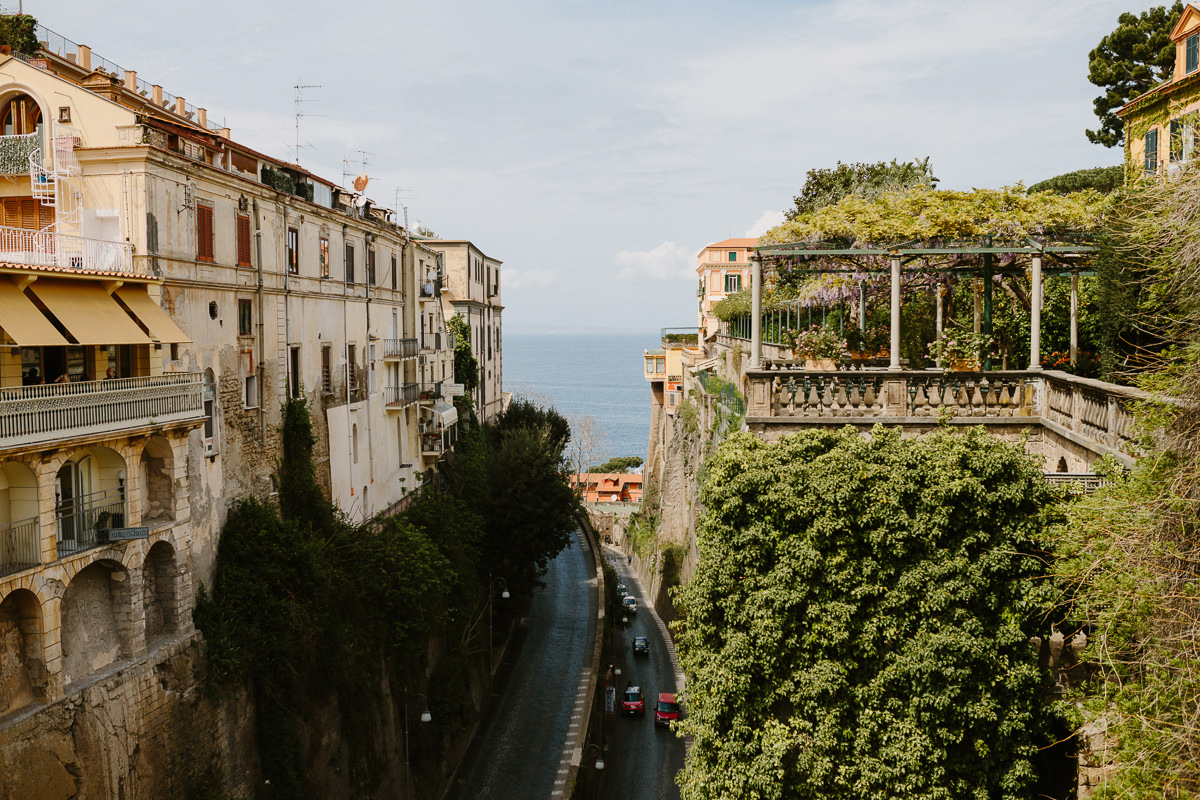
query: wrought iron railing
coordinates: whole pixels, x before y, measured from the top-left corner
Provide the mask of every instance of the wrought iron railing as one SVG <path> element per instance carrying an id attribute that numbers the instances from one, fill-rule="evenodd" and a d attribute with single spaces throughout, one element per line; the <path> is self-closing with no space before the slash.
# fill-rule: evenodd
<path id="1" fill-rule="evenodd" d="M 734 385 L 718 378 L 705 369 L 696 373 L 698 381 L 706 393 L 717 396 L 722 404 L 734 414 L 743 415 L 746 411 L 746 402 Z"/>
<path id="2" fill-rule="evenodd" d="M 399 386 L 385 386 L 383 390 L 385 398 L 386 405 L 392 407 L 402 407 L 417 402 L 420 396 L 420 385 L 416 383 L 406 383 Z"/>
<path id="3" fill-rule="evenodd" d="M 57 538 L 58 557 L 62 557 L 103 545 L 108 543 L 108 530 L 116 528 L 124 528 L 126 523 L 124 488 L 117 487 L 66 500 L 56 502 Z"/>
<path id="4" fill-rule="evenodd" d="M 383 339 L 383 357 L 386 359 L 405 359 L 414 358 L 418 355 L 419 347 L 419 343 L 417 338 L 404 338 L 400 339 Z"/>
<path id="5" fill-rule="evenodd" d="M 36 153 L 40 153 L 42 141 L 42 135 L 39 130 L 28 134 L 0 135 L 0 175 L 23 175 L 29 172 L 31 158 Z"/>
<path id="6" fill-rule="evenodd" d="M 135 273 L 131 246 L 127 243 L 105 241 L 44 231 L 0 226 L 0 260 L 7 263 L 56 267 L 64 269 L 128 273 Z"/>
<path id="7" fill-rule="evenodd" d="M 5 575 L 39 565 L 41 561 L 41 546 L 38 519 L 36 517 L 0 525 L 0 575 Z"/>
<path id="8" fill-rule="evenodd" d="M 202 419 L 203 413 L 201 373 L 172 373 L 156 376 L 18 387 L 0 387 L 0 448 L 59 440 L 66 436 L 128 429 L 144 425 Z"/>
<path id="9" fill-rule="evenodd" d="M 441 399 L 442 395 L 442 391 L 443 381 L 438 381 L 431 383 L 422 385 L 420 390 L 419 399 L 422 401 L 435 401 Z"/>
<path id="10" fill-rule="evenodd" d="M 695 346 L 698 342 L 698 329 L 695 327 L 678 327 L 676 328 L 662 328 L 660 332 L 661 341 L 663 346 L 672 345 L 688 345 Z"/>

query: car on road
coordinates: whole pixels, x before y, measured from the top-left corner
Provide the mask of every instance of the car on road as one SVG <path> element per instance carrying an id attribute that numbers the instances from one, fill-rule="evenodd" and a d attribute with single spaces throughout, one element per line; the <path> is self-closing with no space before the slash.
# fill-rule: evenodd
<path id="1" fill-rule="evenodd" d="M 625 688 L 621 703 L 621 714 L 628 716 L 640 716 L 645 714 L 645 701 L 644 696 L 639 686 L 629 685 Z"/>
<path id="2" fill-rule="evenodd" d="M 649 655 L 649 644 L 647 636 L 635 636 L 632 640 L 632 647 L 634 655 Z"/>
<path id="3" fill-rule="evenodd" d="M 673 693 L 660 693 L 655 708 L 654 721 L 656 726 L 669 726 L 672 721 L 679 719 L 680 715 L 680 708 Z"/>
<path id="4" fill-rule="evenodd" d="M 623 609 L 628 613 L 633 614 L 637 613 L 638 607 L 638 603 L 636 598 L 631 596 L 625 596 L 622 601 Z"/>
<path id="5" fill-rule="evenodd" d="M 627 587 L 622 583 L 618 583 L 616 589 L 619 596 L 625 597 L 628 593 Z"/>

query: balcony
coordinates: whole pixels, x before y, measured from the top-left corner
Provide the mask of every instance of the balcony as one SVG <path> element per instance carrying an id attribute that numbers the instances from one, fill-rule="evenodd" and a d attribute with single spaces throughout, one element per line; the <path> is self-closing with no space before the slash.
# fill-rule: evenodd
<path id="1" fill-rule="evenodd" d="M 41 546 L 38 519 L 34 517 L 0 526 L 0 576 L 6 575 L 39 565 L 41 561 Z"/>
<path id="2" fill-rule="evenodd" d="M 383 358 L 386 360 L 405 360 L 418 357 L 419 345 L 418 339 L 414 338 L 405 338 L 401 339 L 383 339 Z"/>
<path id="3" fill-rule="evenodd" d="M 72 383 L 0 388 L 0 451 L 17 448 L 60 443 L 63 438 L 126 432 L 150 426 L 202 420 L 204 416 L 201 373 L 172 373 L 155 376 Z"/>
<path id="4" fill-rule="evenodd" d="M 109 530 L 125 527 L 125 501 L 123 488 L 114 488 L 56 503 L 57 537 L 57 548 L 59 558 L 104 545 L 109 543 Z"/>
<path id="5" fill-rule="evenodd" d="M 30 160 L 42 147 L 42 136 L 40 131 L 28 134 L 6 135 L 0 136 L 0 175 L 12 176 L 30 174 Z"/>
<path id="6" fill-rule="evenodd" d="M 0 226 L 0 262 L 25 265 L 48 266 L 65 269 L 125 273 L 131 274 L 135 272 L 131 246 L 126 243 L 105 241 L 44 231 Z"/>
<path id="7" fill-rule="evenodd" d="M 432 403 L 438 401 L 442 396 L 442 389 L 443 381 L 438 381 L 432 384 L 426 384 L 421 387 L 419 398 L 420 402 Z"/>
<path id="8" fill-rule="evenodd" d="M 393 410 L 402 408 L 417 402 L 420 396 L 420 385 L 416 383 L 406 383 L 400 386 L 385 386 L 383 390 L 387 409 Z"/>

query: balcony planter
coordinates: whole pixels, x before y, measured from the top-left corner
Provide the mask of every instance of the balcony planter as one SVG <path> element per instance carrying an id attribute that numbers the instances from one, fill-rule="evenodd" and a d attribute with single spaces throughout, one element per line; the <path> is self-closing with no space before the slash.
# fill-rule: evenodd
<path id="1" fill-rule="evenodd" d="M 806 370 L 837 370 L 837 361 L 832 358 L 809 358 L 804 361 Z"/>

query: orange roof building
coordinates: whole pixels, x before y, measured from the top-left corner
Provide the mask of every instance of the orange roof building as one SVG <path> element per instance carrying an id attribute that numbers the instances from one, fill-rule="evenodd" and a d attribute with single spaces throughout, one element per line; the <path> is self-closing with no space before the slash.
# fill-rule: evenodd
<path id="1" fill-rule="evenodd" d="M 580 492 L 582 501 L 590 503 L 617 502 L 625 503 L 638 502 L 642 499 L 643 479 L 642 474 L 616 473 L 580 473 L 571 476 L 572 486 Z"/>

